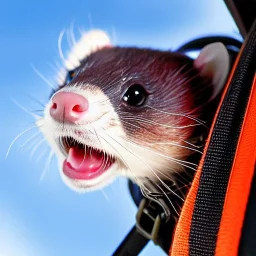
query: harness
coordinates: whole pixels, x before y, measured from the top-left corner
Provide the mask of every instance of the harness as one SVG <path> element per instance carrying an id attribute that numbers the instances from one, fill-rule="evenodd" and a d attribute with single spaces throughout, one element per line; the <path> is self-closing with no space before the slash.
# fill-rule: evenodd
<path id="1" fill-rule="evenodd" d="M 171 256 L 233 256 L 237 255 L 246 256 L 256 255 L 256 155 L 256 22 L 255 18 L 256 3 L 252 1 L 227 1 L 226 2 L 241 32 L 245 39 L 243 44 L 231 38 L 223 37 L 208 37 L 195 40 L 181 47 L 176 51 L 183 52 L 200 49 L 205 45 L 215 41 L 220 41 L 226 46 L 234 60 L 233 66 L 222 96 L 209 134 L 205 145 L 203 154 L 177 222 L 173 216 L 173 212 L 165 198 L 155 192 L 152 185 L 151 194 L 146 197 L 142 195 L 138 187 L 129 181 L 129 187 L 132 197 L 138 208 L 136 223 L 124 240 L 112 256 L 127 256 L 138 255 L 150 239 Z M 237 10 L 239 6 L 243 6 L 241 13 Z M 250 10 L 245 14 L 244 8 Z M 254 14 L 252 11 L 254 5 Z"/>

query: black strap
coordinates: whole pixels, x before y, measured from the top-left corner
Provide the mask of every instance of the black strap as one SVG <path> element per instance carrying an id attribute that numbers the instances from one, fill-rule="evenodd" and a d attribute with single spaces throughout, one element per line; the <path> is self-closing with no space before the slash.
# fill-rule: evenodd
<path id="1" fill-rule="evenodd" d="M 147 244 L 150 241 L 140 233 L 138 231 L 135 225 L 133 227 L 123 241 L 119 246 L 112 256 L 137 256 L 143 249 Z"/>
<path id="2" fill-rule="evenodd" d="M 241 239 L 240 242 L 239 252 L 239 256 L 247 256 L 256 255 L 256 243 L 255 245 L 256 239 L 256 165 L 255 167 L 254 176 L 252 181 L 252 185 L 249 198 L 247 209 L 244 222 Z"/>
<path id="3" fill-rule="evenodd" d="M 198 38 L 194 40 L 190 41 L 179 47 L 176 51 L 179 52 L 195 51 L 200 50 L 207 45 L 212 43 L 219 42 L 223 43 L 227 48 L 228 49 L 235 50 L 233 51 L 238 52 L 242 45 L 243 44 L 239 41 L 233 38 L 224 36 L 213 36 L 209 37 L 206 37 Z"/>
<path id="4" fill-rule="evenodd" d="M 256 4 L 256 0 L 224 0 L 225 4 L 226 4 L 238 27 L 243 37 L 245 38 L 251 27 L 254 21 L 255 17 Z"/>

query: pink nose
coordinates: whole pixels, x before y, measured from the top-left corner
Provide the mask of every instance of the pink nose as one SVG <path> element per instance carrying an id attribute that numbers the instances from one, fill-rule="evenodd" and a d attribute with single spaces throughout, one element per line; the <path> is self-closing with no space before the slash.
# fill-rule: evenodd
<path id="1" fill-rule="evenodd" d="M 84 115 L 87 111 L 89 106 L 88 101 L 86 98 L 78 94 L 70 92 L 58 92 L 52 99 L 52 105 L 50 109 L 50 114 L 55 121 L 73 123 L 80 120 Z"/>

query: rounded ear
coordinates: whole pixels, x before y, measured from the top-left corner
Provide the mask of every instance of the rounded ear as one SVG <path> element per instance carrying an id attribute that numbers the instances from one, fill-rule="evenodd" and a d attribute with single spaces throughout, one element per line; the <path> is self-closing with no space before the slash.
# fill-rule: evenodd
<path id="1" fill-rule="evenodd" d="M 213 43 L 206 46 L 202 49 L 199 55 L 194 61 L 194 65 L 199 71 L 201 76 L 205 76 L 213 78 L 212 79 L 213 87 L 213 92 L 212 97 L 209 99 L 212 100 L 220 93 L 224 86 L 228 75 L 229 74 L 230 64 L 230 59 L 229 54 L 225 46 L 221 43 L 217 42 L 218 43 Z"/>
<path id="2" fill-rule="evenodd" d="M 111 47 L 111 41 L 109 37 L 104 31 L 100 30 L 93 30 L 86 32 L 82 33 L 82 35 L 80 39 L 76 43 L 73 47 L 69 53 L 67 58 L 64 63 L 67 69 L 71 70 L 79 66 L 81 61 L 91 54 L 103 48 L 107 47 Z"/>

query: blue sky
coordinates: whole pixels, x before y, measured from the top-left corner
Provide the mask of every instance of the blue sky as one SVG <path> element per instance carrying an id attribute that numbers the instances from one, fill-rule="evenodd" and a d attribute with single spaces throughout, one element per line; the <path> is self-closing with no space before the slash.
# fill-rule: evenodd
<path id="1" fill-rule="evenodd" d="M 74 22 L 77 36 L 79 27 L 86 29 L 95 28 L 103 29 L 114 35 L 118 45 L 146 46 L 162 49 L 174 49 L 180 44 L 199 36 L 210 35 L 227 35 L 238 37 L 237 29 L 222 0 L 207 1 L 203 0 L 171 0 L 155 1 L 151 0 L 143 1 L 132 0 L 126 1 L 115 0 L 103 1 L 98 0 L 28 1 L 9 0 L 1 2 L 0 29 L 0 68 L 1 76 L 0 85 L 1 91 L 0 134 L 1 138 L 0 157 L 0 255 L 15 256 L 32 256 L 36 255 L 63 256 L 73 255 L 104 256 L 110 255 L 133 225 L 136 209 L 128 193 L 126 179 L 118 179 L 115 183 L 101 191 L 80 195 L 67 188 L 60 179 L 55 160 L 50 165 L 44 178 L 40 183 L 40 177 L 44 169 L 47 155 L 40 156 L 43 152 L 47 152 L 47 146 L 42 144 L 31 158 L 30 153 L 38 142 L 34 140 L 21 147 L 38 129 L 33 129 L 19 138 L 14 144 L 7 159 L 5 160 L 6 151 L 14 138 L 20 133 L 32 125 L 34 121 L 32 117 L 12 102 L 11 97 L 29 110 L 39 110 L 43 108 L 31 98 L 46 103 L 50 89 L 33 71 L 31 64 L 37 67 L 46 77 L 54 78 L 55 72 L 48 63 L 54 64 L 58 59 L 57 38 L 62 29 L 67 27 Z M 145 256 L 156 255 L 164 255 L 160 249 L 151 244 L 140 254 Z M 64 49 L 68 47 L 64 42 Z"/>

